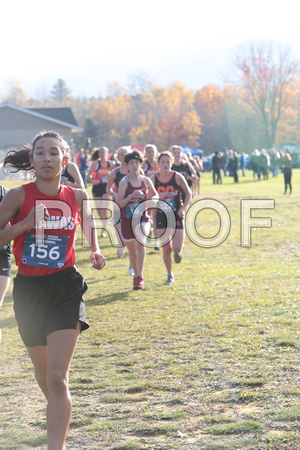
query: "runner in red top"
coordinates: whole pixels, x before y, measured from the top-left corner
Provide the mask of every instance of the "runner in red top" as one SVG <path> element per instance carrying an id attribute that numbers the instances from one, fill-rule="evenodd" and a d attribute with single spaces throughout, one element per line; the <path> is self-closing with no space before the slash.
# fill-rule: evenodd
<path id="1" fill-rule="evenodd" d="M 85 281 L 74 266 L 75 259 L 73 245 L 76 226 L 81 220 L 83 231 L 91 248 L 90 257 L 94 268 L 100 270 L 105 266 L 106 262 L 99 249 L 96 233 L 96 228 L 89 205 L 86 190 L 62 187 L 60 183 L 61 173 L 68 160 L 66 143 L 57 132 L 43 132 L 35 137 L 31 146 L 26 146 L 10 151 L 4 159 L 4 166 L 10 166 L 18 171 L 23 170 L 34 173 L 35 181 L 27 186 L 21 186 L 8 191 L 0 206 L 0 247 L 14 240 L 15 244 L 14 249 L 19 271 L 14 280 L 14 310 L 20 334 L 35 368 L 36 379 L 48 402 L 47 409 L 47 441 L 49 449 L 63 449 L 71 416 L 72 406 L 68 385 L 69 372 L 72 359 L 80 333 L 89 326 L 84 317 L 84 302 L 83 295 L 87 288 Z M 42 244 L 38 241 L 37 236 L 45 238 Z M 5 228 L 8 222 L 13 222 L 10 227 Z"/>
<path id="2" fill-rule="evenodd" d="M 109 200 L 109 196 L 106 191 L 107 182 L 110 171 L 115 167 L 115 163 L 108 160 L 108 147 L 101 147 L 93 151 L 90 157 L 91 164 L 89 170 L 87 180 L 88 182 L 93 183 L 92 191 L 94 199 L 97 200 L 97 211 L 101 219 L 107 220 L 109 216 L 108 209 L 104 203 L 102 209 L 101 206 L 102 200 Z M 102 237 L 105 237 L 106 235 L 103 230 L 101 234 Z"/>
<path id="3" fill-rule="evenodd" d="M 145 240 L 149 233 L 151 228 L 150 217 L 144 212 L 140 221 L 140 225 L 144 238 L 144 243 L 137 240 L 135 234 L 136 230 L 133 227 L 133 217 L 136 207 L 145 200 L 151 198 L 159 198 L 151 180 L 147 177 L 141 176 L 140 172 L 141 166 L 143 160 L 140 152 L 135 150 L 125 156 L 125 162 L 128 166 L 129 174 L 120 181 L 119 190 L 116 200 L 121 209 L 121 225 L 122 237 L 128 249 L 130 258 L 131 266 L 134 270 L 135 275 L 133 282 L 133 290 L 143 289 L 144 281 L 143 271 L 146 252 L 145 245 Z"/>
<path id="4" fill-rule="evenodd" d="M 10 283 L 11 269 L 11 248 L 9 243 L 0 248 L 0 307 L 8 289 Z M 9 190 L 0 185 L 0 203 L 8 191 Z M 1 328 L 0 330 L 0 342 L 1 340 Z"/>
<path id="5" fill-rule="evenodd" d="M 37 247 L 35 243 L 36 231 L 34 228 L 22 233 L 14 239 L 13 252 L 18 267 L 18 271 L 21 275 L 30 276 L 40 276 L 47 275 L 74 266 L 75 262 L 75 252 L 74 245 L 77 225 L 81 222 L 79 211 L 76 199 L 75 192 L 73 188 L 61 185 L 60 191 L 57 195 L 51 196 L 45 194 L 39 190 L 35 183 L 30 183 L 22 186 L 25 193 L 25 200 L 17 217 L 12 220 L 11 224 L 14 225 L 25 219 L 37 202 L 45 202 L 52 201 L 57 202 L 58 207 L 62 201 L 66 209 L 66 216 L 61 209 L 48 207 L 49 218 L 52 224 L 47 225 L 47 221 L 42 221 L 41 226 L 47 227 L 45 238 L 45 247 Z"/>

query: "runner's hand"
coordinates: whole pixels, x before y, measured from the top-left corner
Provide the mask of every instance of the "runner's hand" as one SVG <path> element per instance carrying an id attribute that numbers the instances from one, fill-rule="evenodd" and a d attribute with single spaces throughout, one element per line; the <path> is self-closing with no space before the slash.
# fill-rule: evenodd
<path id="1" fill-rule="evenodd" d="M 181 207 L 178 211 L 178 213 L 177 213 L 180 218 L 183 219 L 185 218 L 185 208 Z"/>
<path id="2" fill-rule="evenodd" d="M 29 230 L 34 227 L 37 223 L 37 221 L 44 220 L 48 220 L 50 217 L 49 213 L 46 207 L 42 203 L 32 208 L 25 220 L 27 225 L 27 229 Z"/>
<path id="3" fill-rule="evenodd" d="M 91 260 L 93 264 L 92 263 L 92 267 L 98 270 L 100 270 L 104 268 L 106 264 L 106 258 L 100 253 L 91 252 L 90 257 Z"/>

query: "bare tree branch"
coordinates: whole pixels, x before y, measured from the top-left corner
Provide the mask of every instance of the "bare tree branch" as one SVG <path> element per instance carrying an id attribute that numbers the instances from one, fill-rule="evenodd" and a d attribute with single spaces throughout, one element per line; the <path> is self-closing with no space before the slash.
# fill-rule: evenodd
<path id="1" fill-rule="evenodd" d="M 234 56 L 233 61 L 238 81 L 244 92 L 244 100 L 247 104 L 261 119 L 264 125 L 266 144 L 270 149 L 275 142 L 277 126 L 281 116 L 282 110 L 286 105 L 288 100 L 288 87 L 294 80 L 299 71 L 299 62 L 293 59 L 290 48 L 281 46 L 270 41 L 271 42 L 256 42 L 239 48 Z"/>

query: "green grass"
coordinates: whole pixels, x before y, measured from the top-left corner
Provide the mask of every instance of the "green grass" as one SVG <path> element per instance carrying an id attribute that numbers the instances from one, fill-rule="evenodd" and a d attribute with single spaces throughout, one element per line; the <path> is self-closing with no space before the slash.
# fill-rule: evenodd
<path id="1" fill-rule="evenodd" d="M 107 260 L 107 267 L 99 273 L 90 268 L 88 249 L 80 247 L 81 237 L 79 232 L 77 243 L 77 267 L 86 278 L 89 288 L 86 297 L 86 315 L 92 328 L 82 334 L 72 363 L 70 384 L 73 400 L 73 414 L 67 442 L 69 449 L 178 449 L 182 450 L 251 448 L 270 449 L 300 448 L 299 417 L 299 288 L 300 272 L 299 265 L 300 245 L 299 230 L 300 170 L 293 170 L 293 196 L 283 196 L 283 176 L 253 183 L 250 173 L 237 184 L 225 177 L 223 185 L 212 185 L 212 174 L 203 174 L 201 180 L 201 195 L 192 202 L 205 198 L 218 200 L 227 208 L 231 219 L 230 234 L 222 244 L 213 248 L 201 248 L 186 237 L 183 262 L 173 267 L 176 281 L 175 285 L 163 286 L 167 274 L 162 261 L 162 251 L 147 250 L 145 273 L 145 288 L 142 292 L 132 291 L 132 278 L 128 276 L 128 252 L 120 261 L 108 238 L 100 238 L 101 249 Z M 13 314 L 11 287 L 0 311 L 0 326 L 3 335 L 0 347 L 0 449 L 20 449 L 45 448 L 45 402 L 34 379 L 32 368 L 18 334 Z M 241 247 L 240 212 L 242 199 L 275 199 L 275 208 L 253 211 L 253 217 L 271 217 L 272 228 L 257 228 L 252 230 L 251 248 Z M 197 214 L 196 230 L 204 238 L 210 238 L 217 234 L 220 226 L 218 214 L 206 209 Z M 9 181 L 7 187 L 17 184 Z"/>

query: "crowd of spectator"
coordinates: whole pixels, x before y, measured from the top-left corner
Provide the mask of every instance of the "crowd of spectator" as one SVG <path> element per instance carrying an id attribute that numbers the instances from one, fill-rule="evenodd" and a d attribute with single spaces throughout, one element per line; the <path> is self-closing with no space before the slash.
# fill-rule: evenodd
<path id="1" fill-rule="evenodd" d="M 268 180 L 270 175 L 273 177 L 277 177 L 281 173 L 288 177 L 287 184 L 289 184 L 290 172 L 292 169 L 292 160 L 289 149 L 287 147 L 286 151 L 280 151 L 273 149 L 269 152 L 264 149 L 260 150 L 256 149 L 250 155 L 243 153 L 239 154 L 235 151 L 231 150 L 223 149 L 223 151 L 215 151 L 215 153 L 204 161 L 204 171 L 212 171 L 212 176 L 213 184 L 222 184 L 222 176 L 232 176 L 235 183 L 239 183 L 239 172 L 244 178 L 245 174 L 245 168 L 253 172 L 253 180 L 257 181 L 264 180 Z"/>

